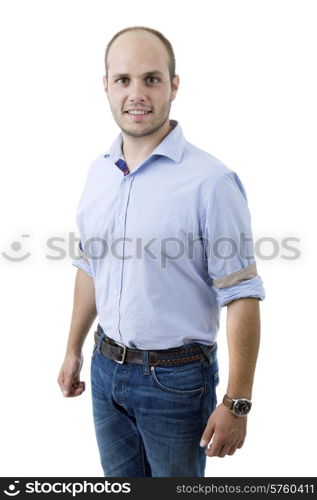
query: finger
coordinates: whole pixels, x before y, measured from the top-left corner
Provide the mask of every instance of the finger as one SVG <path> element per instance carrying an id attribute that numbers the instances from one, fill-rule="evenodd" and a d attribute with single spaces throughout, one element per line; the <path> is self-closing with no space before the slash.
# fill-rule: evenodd
<path id="1" fill-rule="evenodd" d="M 225 457 L 230 449 L 230 446 L 226 445 L 223 445 L 220 450 L 218 454 L 218 457 L 223 458 Z"/>
<path id="2" fill-rule="evenodd" d="M 73 391 L 78 389 L 80 388 L 82 392 L 85 390 L 86 386 L 85 387 L 85 382 L 83 381 L 77 381 L 72 384 L 72 389 Z"/>
<path id="3" fill-rule="evenodd" d="M 241 448 L 242 447 L 244 443 L 244 439 L 240 441 L 237 447 L 237 448 Z"/>
<path id="4" fill-rule="evenodd" d="M 65 378 L 64 383 L 62 386 L 62 389 L 63 395 L 67 397 L 67 396 L 71 395 L 74 391 L 78 387 L 80 382 L 79 383 L 78 377 L 74 378 L 70 377 L 66 377 L 68 378 Z"/>
<path id="5" fill-rule="evenodd" d="M 66 397 L 75 397 L 80 395 L 84 392 L 85 388 L 85 382 L 79 382 L 79 383 L 71 387 L 71 389 L 67 391 L 64 391 L 63 394 Z"/>
<path id="6" fill-rule="evenodd" d="M 210 446 L 205 450 L 206 455 L 210 457 L 217 456 L 220 451 L 221 447 L 221 445 L 215 441 L 216 442 L 212 442 Z"/>
<path id="7" fill-rule="evenodd" d="M 82 388 L 80 387 L 79 387 L 75 389 L 65 397 L 76 397 L 82 394 L 83 392 Z"/>
<path id="8" fill-rule="evenodd" d="M 73 394 L 74 390 L 77 389 L 78 385 L 78 381 L 70 378 L 68 378 L 64 383 L 62 387 L 62 391 L 64 396 L 68 396 L 72 394 Z"/>
<path id="9" fill-rule="evenodd" d="M 202 447 L 206 447 L 210 442 L 214 433 L 215 426 L 213 425 L 210 426 L 207 424 L 200 441 L 200 446 Z"/>
<path id="10" fill-rule="evenodd" d="M 227 453 L 228 455 L 232 455 L 236 452 L 237 446 L 238 445 L 235 445 L 231 447 Z"/>

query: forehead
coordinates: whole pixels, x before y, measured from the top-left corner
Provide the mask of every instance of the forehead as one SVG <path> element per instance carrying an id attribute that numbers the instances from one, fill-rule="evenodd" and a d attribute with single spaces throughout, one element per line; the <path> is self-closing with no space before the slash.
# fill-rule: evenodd
<path id="1" fill-rule="evenodd" d="M 154 69 L 158 70 L 164 73 L 168 73 L 168 53 L 166 48 L 162 42 L 157 37 L 150 33 L 138 32 L 130 32 L 120 35 L 113 43 L 108 54 L 108 70 L 110 74 L 119 73 L 125 73 L 141 75 Z"/>

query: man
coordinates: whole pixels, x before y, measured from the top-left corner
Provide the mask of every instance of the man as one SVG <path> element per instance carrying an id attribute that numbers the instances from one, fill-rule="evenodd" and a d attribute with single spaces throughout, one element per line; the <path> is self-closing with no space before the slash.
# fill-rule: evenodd
<path id="1" fill-rule="evenodd" d="M 253 380 L 259 345 L 260 329 L 259 301 L 265 297 L 262 281 L 256 270 L 246 193 L 238 175 L 211 155 L 185 140 L 179 122 L 169 119 L 171 104 L 177 93 L 180 78 L 175 73 L 175 59 L 171 43 L 160 32 L 144 27 L 130 27 L 115 34 L 106 49 L 106 74 L 103 81 L 112 114 L 121 132 L 108 151 L 99 156 L 92 162 L 78 207 L 76 220 L 80 231 L 80 258 L 72 261 L 77 268 L 73 312 L 65 358 L 57 381 L 65 397 L 79 396 L 85 389 L 85 382 L 79 380 L 83 362 L 82 349 L 85 338 L 97 315 L 99 319 L 91 361 L 91 375 L 94 424 L 104 476 L 139 476 L 204 476 L 206 457 L 231 455 L 243 445 L 251 402 Z M 229 353 L 229 375 L 226 395 L 217 407 L 216 388 L 219 382 L 216 340 L 220 308 L 227 305 L 227 337 Z"/>

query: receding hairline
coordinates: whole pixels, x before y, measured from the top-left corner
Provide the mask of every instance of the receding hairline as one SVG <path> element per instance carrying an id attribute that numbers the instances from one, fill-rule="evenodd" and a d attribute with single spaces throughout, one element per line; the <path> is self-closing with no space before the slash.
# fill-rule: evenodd
<path id="1" fill-rule="evenodd" d="M 163 42 L 159 37 L 154 34 L 143 29 L 143 30 L 139 28 L 140 29 L 137 29 L 126 31 L 117 36 L 113 41 L 109 47 L 107 55 L 107 62 L 108 62 L 110 51 L 114 44 L 118 41 L 125 35 L 133 34 L 138 33 L 145 36 L 150 35 L 150 38 L 155 39 L 159 41 L 161 46 L 163 47 L 167 56 L 167 62 L 169 62 L 170 56 L 167 48 Z"/>
<path id="2" fill-rule="evenodd" d="M 125 34 L 132 33 L 139 33 L 146 36 L 149 34 L 152 35 L 161 42 L 167 54 L 167 63 L 171 81 L 173 79 L 176 73 L 176 62 L 174 53 L 173 48 L 170 42 L 162 33 L 155 29 L 144 26 L 132 26 L 121 30 L 114 35 L 108 43 L 106 49 L 105 56 L 105 60 L 106 78 L 108 75 L 108 59 L 110 50 L 115 41 Z"/>
<path id="3" fill-rule="evenodd" d="M 146 37 L 156 38 L 158 40 L 164 45 L 163 41 L 154 33 L 143 28 L 139 27 L 135 28 L 134 28 L 123 30 L 122 30 L 115 35 L 112 40 L 111 45 L 117 40 L 126 35 L 133 34 L 138 34 L 143 35 Z"/>

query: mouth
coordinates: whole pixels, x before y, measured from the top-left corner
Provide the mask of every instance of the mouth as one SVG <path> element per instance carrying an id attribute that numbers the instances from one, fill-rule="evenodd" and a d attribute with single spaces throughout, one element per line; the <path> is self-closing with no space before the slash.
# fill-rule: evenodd
<path id="1" fill-rule="evenodd" d="M 127 114 L 133 121 L 137 121 L 138 122 L 144 120 L 148 115 L 152 113 L 152 111 L 148 110 L 128 110 L 130 111 L 125 111 L 124 114 Z"/>

